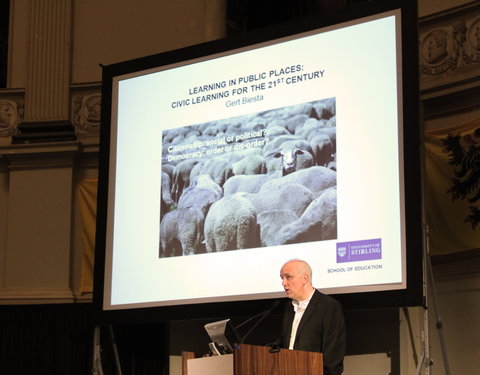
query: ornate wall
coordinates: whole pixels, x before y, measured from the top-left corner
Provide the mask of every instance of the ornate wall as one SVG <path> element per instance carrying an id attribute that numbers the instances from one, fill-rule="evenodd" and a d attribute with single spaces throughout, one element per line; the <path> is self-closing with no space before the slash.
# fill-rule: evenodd
<path id="1" fill-rule="evenodd" d="M 147 0 L 140 3 L 115 1 L 31 0 L 17 0 L 11 3 L 8 88 L 0 90 L 0 202 L 1 206 L 0 223 L 0 267 L 3 271 L 0 280 L 0 303 L 68 302 L 91 298 L 91 294 L 84 296 L 80 291 L 83 256 L 80 214 L 75 192 L 79 181 L 97 176 L 97 169 L 101 98 L 101 63 L 110 64 L 225 36 L 225 0 L 162 2 Z"/>

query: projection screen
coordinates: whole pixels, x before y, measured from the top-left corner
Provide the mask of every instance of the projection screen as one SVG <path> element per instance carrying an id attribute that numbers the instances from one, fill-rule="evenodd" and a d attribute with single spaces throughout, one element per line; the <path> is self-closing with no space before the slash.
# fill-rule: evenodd
<path id="1" fill-rule="evenodd" d="M 272 32 L 265 37 L 225 40 L 109 66 L 104 69 L 102 154 L 100 173 L 96 260 L 101 266 L 99 283 L 103 310 L 114 310 L 270 299 L 284 296 L 279 275 L 280 268 L 288 259 L 304 259 L 314 268 L 313 285 L 325 293 L 339 295 L 383 293 L 403 293 L 412 287 L 419 291 L 418 274 L 408 286 L 407 271 L 421 272 L 418 259 L 421 255 L 418 138 L 416 78 L 408 71 L 407 48 L 406 31 L 405 10 L 400 7 L 365 13 L 361 18 L 340 17 L 341 22 L 329 24 L 323 20 L 318 25 Z"/>

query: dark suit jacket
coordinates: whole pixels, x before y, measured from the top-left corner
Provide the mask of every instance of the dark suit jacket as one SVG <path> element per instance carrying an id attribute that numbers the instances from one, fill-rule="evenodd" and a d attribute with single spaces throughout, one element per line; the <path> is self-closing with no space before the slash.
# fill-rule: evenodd
<path id="1" fill-rule="evenodd" d="M 316 289 L 303 315 L 298 327 L 294 347 L 295 350 L 299 350 L 317 352 L 323 353 L 324 371 L 324 375 L 340 375 L 343 371 L 343 360 L 345 353 L 345 346 L 346 342 L 345 333 L 345 327 L 343 313 L 340 303 L 331 297 L 323 294 Z M 288 300 L 286 307 L 283 321 L 282 340 L 282 346 L 288 349 L 293 319 L 295 314 L 291 300 Z"/>

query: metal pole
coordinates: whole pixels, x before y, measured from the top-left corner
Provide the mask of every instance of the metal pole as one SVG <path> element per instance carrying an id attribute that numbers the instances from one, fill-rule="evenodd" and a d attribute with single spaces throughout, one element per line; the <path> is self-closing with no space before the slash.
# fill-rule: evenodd
<path id="1" fill-rule="evenodd" d="M 437 296 L 430 255 L 429 246 L 429 229 L 424 220 L 423 241 L 423 266 L 424 288 L 425 304 L 424 309 L 424 351 L 423 360 L 419 362 L 417 369 L 417 375 L 419 375 L 422 364 L 427 368 L 427 375 L 430 375 L 430 368 L 433 364 L 430 354 L 429 333 L 429 325 L 428 312 L 429 304 L 428 287 L 430 284 L 430 294 L 436 316 L 436 327 L 439 333 L 439 337 L 444 365 L 446 375 L 450 375 L 450 371 L 445 341 L 442 330 L 443 326 L 437 304 Z M 425 191 L 424 187 L 425 183 L 424 178 L 425 174 L 424 170 L 425 162 L 425 155 L 423 147 L 425 143 L 422 136 L 420 150 L 421 160 L 423 168 L 421 170 L 421 178 L 422 192 L 424 192 Z M 419 120 L 421 125 L 421 129 L 423 132 L 424 124 L 424 109 L 422 103 L 420 103 L 420 116 Z M 425 216 L 425 209 L 424 194 L 422 193 L 422 200 L 423 214 Z"/>
<path id="2" fill-rule="evenodd" d="M 118 375 L 122 375 L 122 371 L 119 356 L 118 351 L 114 334 L 113 328 L 110 324 L 109 327 L 109 332 L 112 346 L 114 357 L 117 373 Z"/>
<path id="3" fill-rule="evenodd" d="M 443 325 L 438 306 L 437 301 L 437 295 L 435 283 L 429 250 L 428 241 L 427 242 L 426 254 L 427 262 L 427 271 L 429 279 L 429 283 L 431 290 L 431 298 L 435 314 L 435 325 L 438 332 L 445 372 L 446 375 L 450 375 L 450 369 L 447 351 L 445 340 L 443 332 Z M 428 235 L 428 227 L 427 229 L 427 237 Z"/>
<path id="4" fill-rule="evenodd" d="M 94 329 L 93 346 L 92 369 L 92 375 L 103 375 L 103 371 L 101 359 L 101 355 L 100 332 L 100 326 L 95 326 Z"/>

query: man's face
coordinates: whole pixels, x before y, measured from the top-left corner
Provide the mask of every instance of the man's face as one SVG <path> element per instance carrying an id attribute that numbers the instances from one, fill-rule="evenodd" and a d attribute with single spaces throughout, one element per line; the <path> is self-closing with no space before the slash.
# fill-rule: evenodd
<path id="1" fill-rule="evenodd" d="M 293 261 L 285 264 L 282 268 L 280 274 L 282 281 L 282 285 L 286 293 L 287 297 L 296 300 L 303 300 L 309 296 L 304 296 L 305 292 L 305 286 L 307 283 L 307 276 L 303 273 L 300 272 L 300 268 L 298 264 Z"/>

